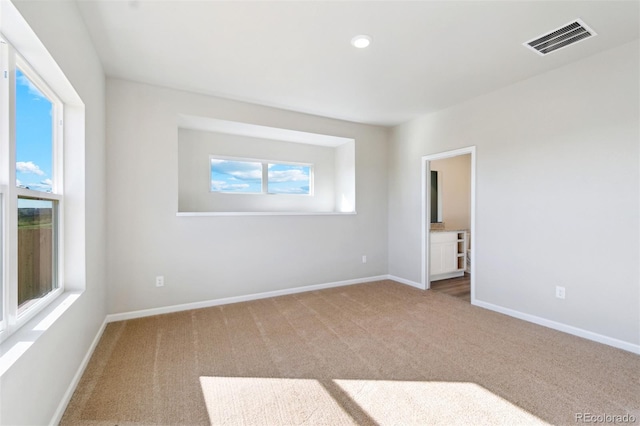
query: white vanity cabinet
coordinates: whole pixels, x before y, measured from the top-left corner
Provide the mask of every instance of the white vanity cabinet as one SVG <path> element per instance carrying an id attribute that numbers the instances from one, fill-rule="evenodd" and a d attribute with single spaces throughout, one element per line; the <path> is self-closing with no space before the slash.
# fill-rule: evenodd
<path id="1" fill-rule="evenodd" d="M 466 231 L 452 231 L 430 232 L 430 280 L 433 281 L 450 278 L 463 276 L 466 268 L 466 252 L 467 242 Z"/>

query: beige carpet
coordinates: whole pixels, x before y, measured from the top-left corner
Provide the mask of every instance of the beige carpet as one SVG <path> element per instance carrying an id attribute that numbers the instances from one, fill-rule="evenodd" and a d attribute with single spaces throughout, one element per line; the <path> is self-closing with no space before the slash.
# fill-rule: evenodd
<path id="1" fill-rule="evenodd" d="M 474 424 L 576 424 L 576 415 L 632 415 L 640 422 L 640 356 L 481 309 L 448 295 L 419 290 L 389 281 L 384 281 L 114 323 L 109 324 L 62 419 L 62 424 L 109 425 L 171 424 L 282 425 L 307 424 L 329 425 L 352 424 L 370 425 Z"/>

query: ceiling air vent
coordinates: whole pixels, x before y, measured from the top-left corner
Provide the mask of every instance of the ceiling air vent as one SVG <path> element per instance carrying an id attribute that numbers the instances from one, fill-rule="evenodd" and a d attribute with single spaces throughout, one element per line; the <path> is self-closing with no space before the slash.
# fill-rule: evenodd
<path id="1" fill-rule="evenodd" d="M 552 52 L 593 36 L 598 35 L 582 21 L 579 19 L 576 20 L 566 25 L 547 34 L 539 36 L 530 41 L 523 43 L 524 46 L 534 51 L 540 55 L 544 56 Z"/>

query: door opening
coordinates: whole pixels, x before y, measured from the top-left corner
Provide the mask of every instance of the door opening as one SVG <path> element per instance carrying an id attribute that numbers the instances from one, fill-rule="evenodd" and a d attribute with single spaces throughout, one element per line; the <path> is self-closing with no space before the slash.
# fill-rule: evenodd
<path id="1" fill-rule="evenodd" d="M 475 220 L 476 186 L 475 178 L 476 148 L 472 146 L 466 148 L 429 155 L 422 157 L 422 288 L 427 289 L 432 288 L 432 282 L 454 278 L 465 283 L 465 277 L 470 278 L 470 292 L 465 298 L 475 305 L 475 255 L 476 227 Z M 451 286 L 456 283 L 452 279 Z"/>

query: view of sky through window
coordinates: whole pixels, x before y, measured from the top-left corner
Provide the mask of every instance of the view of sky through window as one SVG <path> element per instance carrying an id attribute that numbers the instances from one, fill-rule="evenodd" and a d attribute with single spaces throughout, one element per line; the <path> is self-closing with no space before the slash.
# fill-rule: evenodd
<path id="1" fill-rule="evenodd" d="M 305 165 L 273 164 L 268 164 L 268 193 L 277 194 L 310 194 L 310 181 L 311 167 Z"/>
<path id="2" fill-rule="evenodd" d="M 211 159 L 211 174 L 210 185 L 211 191 L 216 192 L 249 193 L 262 193 L 262 163 L 250 161 L 242 161 L 218 159 Z"/>
<path id="3" fill-rule="evenodd" d="M 210 190 L 213 192 L 244 193 L 297 194 L 311 195 L 311 165 L 272 163 L 258 161 L 221 159 L 211 158 Z M 267 177 L 266 188 L 263 189 L 263 167 L 267 167 Z"/>
<path id="4" fill-rule="evenodd" d="M 21 70 L 16 68 L 15 119 L 16 135 L 16 186 L 44 192 L 52 192 L 53 145 L 52 103 L 33 83 Z"/>

